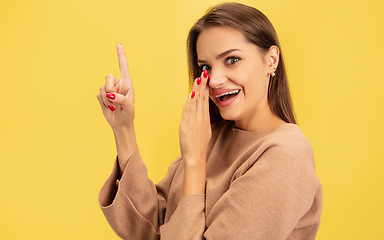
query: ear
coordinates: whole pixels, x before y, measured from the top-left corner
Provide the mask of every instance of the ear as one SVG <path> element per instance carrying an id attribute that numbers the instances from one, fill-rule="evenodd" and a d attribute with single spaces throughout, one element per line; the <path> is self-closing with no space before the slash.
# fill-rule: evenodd
<path id="1" fill-rule="evenodd" d="M 274 73 L 276 71 L 279 61 L 279 48 L 276 46 L 274 45 L 270 47 L 269 50 L 266 55 L 266 61 L 268 65 L 269 73 L 270 74 Z"/>

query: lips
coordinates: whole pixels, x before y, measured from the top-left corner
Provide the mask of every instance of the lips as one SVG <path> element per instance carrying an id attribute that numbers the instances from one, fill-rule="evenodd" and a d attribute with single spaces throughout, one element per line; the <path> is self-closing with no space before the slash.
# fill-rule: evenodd
<path id="1" fill-rule="evenodd" d="M 216 101 L 215 101 L 220 107 L 224 107 L 228 106 L 233 103 L 236 99 L 240 90 L 241 89 L 222 89 L 218 90 L 213 90 L 212 93 Z"/>

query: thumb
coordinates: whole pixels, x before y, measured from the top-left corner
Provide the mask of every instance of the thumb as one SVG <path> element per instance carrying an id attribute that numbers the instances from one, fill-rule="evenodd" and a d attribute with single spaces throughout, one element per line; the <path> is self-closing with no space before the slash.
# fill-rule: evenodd
<path id="1" fill-rule="evenodd" d="M 134 104 L 134 93 L 133 89 L 129 89 L 127 94 L 126 95 L 126 99 L 127 97 L 129 101 L 133 104 Z"/>
<path id="2" fill-rule="evenodd" d="M 110 97 L 108 97 L 110 101 L 111 101 L 120 108 L 121 108 L 122 111 L 128 114 L 133 114 L 134 110 L 134 105 L 132 101 L 130 99 L 130 95 L 134 94 L 133 93 L 133 91 L 128 91 L 128 92 L 127 96 L 117 93 L 110 93 Z"/>
<path id="3" fill-rule="evenodd" d="M 125 81 L 122 79 L 120 79 L 120 80 L 116 86 L 116 92 L 123 95 L 127 96 L 130 91 L 132 95 L 130 98 L 130 100 L 133 104 L 134 101 L 134 99 L 133 92 L 134 92 L 132 84 L 128 83 L 130 82 Z"/>

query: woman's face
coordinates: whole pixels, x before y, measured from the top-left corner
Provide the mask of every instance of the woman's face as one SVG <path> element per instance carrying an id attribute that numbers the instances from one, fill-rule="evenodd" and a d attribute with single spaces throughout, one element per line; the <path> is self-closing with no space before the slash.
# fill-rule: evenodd
<path id="1" fill-rule="evenodd" d="M 208 69 L 210 80 L 209 84 L 210 88 L 210 97 L 215 103 L 224 119 L 236 121 L 236 126 L 249 125 L 250 122 L 254 122 L 255 118 L 259 118 L 266 114 L 265 112 L 270 110 L 267 99 L 267 95 L 269 76 L 271 72 L 271 60 L 273 65 L 273 59 L 266 54 L 261 52 L 257 46 L 246 41 L 245 36 L 240 32 L 232 28 L 226 27 L 214 27 L 203 30 L 199 36 L 196 44 L 198 59 L 198 64 L 202 70 Z"/>

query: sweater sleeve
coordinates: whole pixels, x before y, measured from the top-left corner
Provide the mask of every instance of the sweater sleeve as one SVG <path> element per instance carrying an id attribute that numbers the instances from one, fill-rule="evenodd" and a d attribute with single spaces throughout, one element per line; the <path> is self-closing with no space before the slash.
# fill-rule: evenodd
<path id="1" fill-rule="evenodd" d="M 118 161 L 116 160 L 112 173 L 102 188 L 99 195 L 99 204 L 107 220 L 117 235 L 124 239 L 146 239 L 151 240 L 160 238 L 160 227 L 164 222 L 168 193 L 174 175 L 180 162 L 179 158 L 170 165 L 166 177 L 156 186 L 148 177 L 147 170 L 141 158 L 138 149 L 130 158 L 125 169 L 120 181 L 120 177 Z"/>
<path id="2" fill-rule="evenodd" d="M 171 217 L 169 221 L 160 227 L 161 235 L 161 240 L 202 240 L 205 229 L 205 194 L 199 195 L 191 195 L 183 197 L 180 201 L 175 211 Z"/>
<path id="3" fill-rule="evenodd" d="M 314 239 L 319 225 L 321 209 L 321 186 L 316 176 L 313 165 L 311 151 L 302 151 L 302 146 L 290 148 L 279 146 L 271 146 L 255 161 L 246 162 L 234 175 L 230 187 L 215 204 L 212 208 L 207 219 L 207 229 L 204 235 L 205 239 L 253 239 L 257 240 Z"/>

